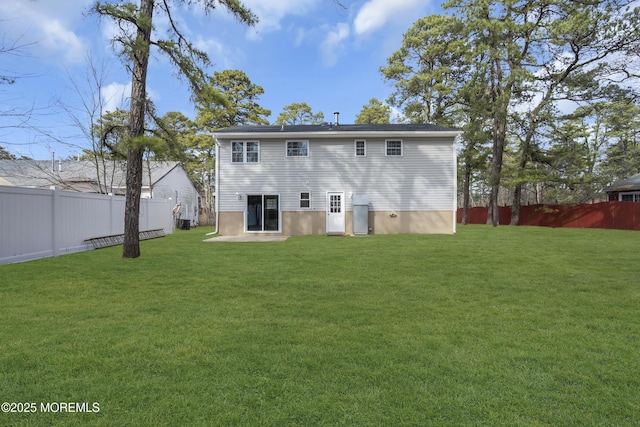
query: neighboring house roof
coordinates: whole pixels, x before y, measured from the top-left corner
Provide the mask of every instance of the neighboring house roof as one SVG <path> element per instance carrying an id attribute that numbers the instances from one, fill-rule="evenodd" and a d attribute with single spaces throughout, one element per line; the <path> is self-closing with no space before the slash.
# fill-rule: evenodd
<path id="1" fill-rule="evenodd" d="M 395 136 L 409 136 L 419 134 L 430 134 L 446 136 L 455 136 L 461 133 L 460 129 L 451 128 L 430 124 L 357 124 L 337 125 L 329 123 L 318 125 L 278 125 L 256 126 L 237 126 L 221 129 L 214 132 L 214 134 L 220 134 L 225 137 L 231 137 L 234 135 L 243 135 L 250 134 L 254 135 L 274 136 L 278 134 L 284 137 L 290 137 L 299 136 L 305 134 L 313 134 L 314 136 L 329 137 L 341 135 L 363 136 L 372 135 L 378 135 L 381 133 L 393 134 Z"/>
<path id="2" fill-rule="evenodd" d="M 624 180 L 605 188 L 605 192 L 614 192 L 635 191 L 640 190 L 640 173 L 628 178 Z"/>
<path id="3" fill-rule="evenodd" d="M 41 161 L 19 159 L 21 160 L 0 160 L 0 184 L 25 187 L 46 188 L 57 186 L 63 189 L 82 192 L 108 192 L 121 193 L 117 190 L 126 188 L 126 162 L 107 162 L 106 167 L 100 169 L 100 178 L 98 180 L 96 164 L 90 161 L 75 161 L 71 160 L 53 161 L 49 160 Z M 176 162 L 151 162 L 151 183 L 155 184 L 180 164 Z M 142 175 L 143 187 L 149 187 L 149 174 L 145 165 Z M 107 183 L 104 182 L 106 176 Z"/>

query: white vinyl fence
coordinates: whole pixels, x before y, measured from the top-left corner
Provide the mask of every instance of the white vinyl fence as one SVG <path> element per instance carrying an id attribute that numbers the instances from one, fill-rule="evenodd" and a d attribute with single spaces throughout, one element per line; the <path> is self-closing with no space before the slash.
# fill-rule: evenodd
<path id="1" fill-rule="evenodd" d="M 93 246 L 85 241 L 87 239 L 124 233 L 124 197 L 53 190 L 0 186 L 0 264 L 14 263 L 93 249 Z M 139 231 L 163 229 L 166 234 L 171 234 L 173 230 L 172 210 L 171 201 L 162 199 L 141 199 Z"/>

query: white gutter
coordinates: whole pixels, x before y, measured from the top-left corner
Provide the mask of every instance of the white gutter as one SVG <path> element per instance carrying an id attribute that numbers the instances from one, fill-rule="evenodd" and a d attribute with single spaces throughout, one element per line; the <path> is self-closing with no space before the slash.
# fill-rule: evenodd
<path id="1" fill-rule="evenodd" d="M 214 202 L 215 213 L 216 221 L 215 219 L 216 234 L 219 234 L 219 159 L 220 145 L 214 134 L 214 140 L 216 148 L 215 166 L 214 170 L 215 180 L 215 204 Z"/>
<path id="2" fill-rule="evenodd" d="M 346 131 L 334 130 L 332 131 L 306 132 L 277 132 L 231 132 L 213 133 L 214 138 L 228 139 L 245 138 L 264 139 L 287 138 L 316 138 L 355 137 L 367 137 L 371 138 L 380 137 L 458 137 L 463 132 L 458 130 L 452 131 L 389 131 L 385 132 L 379 131 L 374 132 L 368 131 Z"/>
<path id="3" fill-rule="evenodd" d="M 453 234 L 457 233 L 457 181 L 458 177 L 457 176 L 457 143 L 461 136 L 456 136 L 458 137 L 454 138 L 452 149 L 453 165 L 453 195 L 454 193 L 453 202 Z"/>

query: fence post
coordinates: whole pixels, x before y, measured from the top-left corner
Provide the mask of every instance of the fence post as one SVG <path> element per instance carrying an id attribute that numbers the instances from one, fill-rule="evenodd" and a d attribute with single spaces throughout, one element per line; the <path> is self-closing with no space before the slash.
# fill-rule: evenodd
<path id="1" fill-rule="evenodd" d="M 147 229 L 146 225 L 147 221 L 146 222 L 147 217 L 148 199 L 146 198 L 142 198 L 140 199 L 139 220 L 139 230 L 145 230 Z"/>
<path id="2" fill-rule="evenodd" d="M 109 235 L 113 235 L 118 233 L 115 233 L 114 220 L 114 198 L 113 193 L 109 193 Z"/>
<path id="3" fill-rule="evenodd" d="M 59 248 L 60 220 L 60 211 L 59 192 L 58 188 L 54 186 L 52 194 L 52 254 L 54 257 L 58 256 Z"/>

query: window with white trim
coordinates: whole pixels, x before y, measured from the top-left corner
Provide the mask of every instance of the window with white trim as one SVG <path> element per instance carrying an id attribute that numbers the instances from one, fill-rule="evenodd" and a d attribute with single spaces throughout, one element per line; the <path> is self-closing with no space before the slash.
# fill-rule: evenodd
<path id="1" fill-rule="evenodd" d="M 402 156 L 403 154 L 403 145 L 402 140 L 386 140 L 386 156 Z"/>
<path id="2" fill-rule="evenodd" d="M 259 141 L 231 141 L 231 163 L 259 163 Z"/>
<path id="3" fill-rule="evenodd" d="M 309 153 L 309 141 L 286 141 L 286 157 L 308 157 Z"/>
<path id="4" fill-rule="evenodd" d="M 311 206 L 311 196 L 310 192 L 300 192 L 299 203 L 299 207 L 302 208 L 310 208 Z"/>
<path id="5" fill-rule="evenodd" d="M 355 143 L 355 156 L 366 156 L 366 141 L 364 140 L 356 140 Z"/>
<path id="6" fill-rule="evenodd" d="M 246 162 L 249 163 L 258 163 L 259 161 L 259 143 L 255 141 L 247 141 L 245 150 L 246 154 Z"/>

